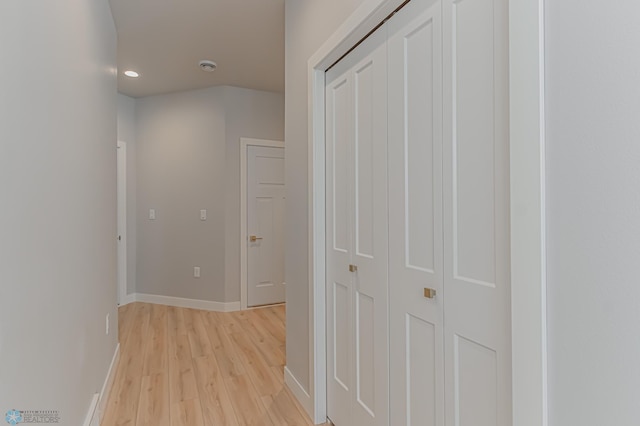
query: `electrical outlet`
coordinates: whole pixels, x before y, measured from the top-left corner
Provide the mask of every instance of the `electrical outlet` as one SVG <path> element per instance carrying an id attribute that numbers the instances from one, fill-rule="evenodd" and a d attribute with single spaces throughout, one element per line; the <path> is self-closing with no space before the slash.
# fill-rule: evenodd
<path id="1" fill-rule="evenodd" d="M 110 323 L 109 318 L 109 314 L 107 314 L 106 317 L 106 335 L 109 335 L 109 327 Z"/>
<path id="2" fill-rule="evenodd" d="M 200 267 L 196 267 L 198 266 L 194 267 L 194 277 L 196 278 L 200 278 Z"/>

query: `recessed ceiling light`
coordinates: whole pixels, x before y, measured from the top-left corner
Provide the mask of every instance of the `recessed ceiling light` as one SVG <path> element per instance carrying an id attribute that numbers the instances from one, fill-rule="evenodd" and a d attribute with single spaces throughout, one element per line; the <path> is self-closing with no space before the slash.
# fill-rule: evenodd
<path id="1" fill-rule="evenodd" d="M 139 73 L 136 72 L 131 70 L 128 70 L 124 72 L 125 75 L 132 78 L 135 78 L 139 77 Z"/>
<path id="2" fill-rule="evenodd" d="M 199 62 L 199 65 L 202 70 L 206 72 L 211 72 L 215 71 L 217 67 L 216 63 L 210 60 L 203 60 Z"/>

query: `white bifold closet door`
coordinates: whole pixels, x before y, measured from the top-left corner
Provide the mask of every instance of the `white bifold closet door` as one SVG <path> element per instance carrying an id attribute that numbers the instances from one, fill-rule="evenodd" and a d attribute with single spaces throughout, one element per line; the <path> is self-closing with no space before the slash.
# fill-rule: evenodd
<path id="1" fill-rule="evenodd" d="M 328 415 L 337 426 L 388 426 L 388 284 L 387 273 L 388 259 L 387 150 L 387 76 L 386 33 L 379 30 L 326 74 L 326 177 L 327 193 L 326 206 L 327 288 Z"/>
<path id="2" fill-rule="evenodd" d="M 508 94 L 508 37 L 507 0 L 413 0 L 389 21 L 389 132 L 390 328 L 391 426 L 511 426 L 511 368 L 509 251 Z"/>
<path id="3" fill-rule="evenodd" d="M 326 74 L 327 284 L 328 412 L 336 426 L 511 426 L 511 364 L 508 109 L 508 0 L 412 0 L 376 32 Z M 357 272 L 349 272 L 349 265 L 357 266 Z"/>

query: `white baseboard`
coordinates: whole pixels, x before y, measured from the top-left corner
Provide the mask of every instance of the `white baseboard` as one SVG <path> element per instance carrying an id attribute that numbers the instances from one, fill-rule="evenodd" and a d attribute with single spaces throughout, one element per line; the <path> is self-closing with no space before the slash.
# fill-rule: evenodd
<path id="1" fill-rule="evenodd" d="M 99 421 L 98 424 L 102 422 L 108 401 L 109 396 L 112 388 L 120 356 L 120 344 L 118 343 L 114 352 L 110 366 L 102 388 L 100 393 L 98 402 L 97 406 L 98 416 Z"/>
<path id="2" fill-rule="evenodd" d="M 286 365 L 284 368 L 284 379 L 285 383 L 302 406 L 311 420 L 314 418 L 313 402 L 311 397 L 307 391 L 303 387 L 291 372 Z"/>
<path id="3" fill-rule="evenodd" d="M 154 295 L 138 293 L 134 294 L 136 302 L 141 302 L 154 304 L 158 304 L 177 307 L 197 309 L 209 311 L 224 312 L 231 312 L 240 310 L 240 302 L 231 302 L 227 303 L 192 299 Z"/>
<path id="4" fill-rule="evenodd" d="M 132 303 L 134 303 L 136 300 L 136 294 L 128 294 L 121 299 L 123 300 L 120 300 L 119 305 L 122 306 Z"/>
<path id="5" fill-rule="evenodd" d="M 98 403 L 100 395 L 97 393 L 94 395 L 84 422 L 82 426 L 99 426 L 100 424 L 99 416 L 97 412 Z"/>
<path id="6" fill-rule="evenodd" d="M 119 360 L 120 348 L 120 344 L 118 343 L 112 358 L 111 363 L 100 393 L 96 393 L 93 397 L 84 422 L 84 426 L 100 426 L 106 407 L 108 399 L 115 377 L 116 368 Z"/>

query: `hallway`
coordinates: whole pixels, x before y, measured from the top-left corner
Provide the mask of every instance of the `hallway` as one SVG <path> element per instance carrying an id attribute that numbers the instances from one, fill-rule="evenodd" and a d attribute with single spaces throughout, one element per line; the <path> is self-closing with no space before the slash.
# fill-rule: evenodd
<path id="1" fill-rule="evenodd" d="M 288 425 L 303 426 L 312 424 L 283 382 L 283 370 L 285 362 L 285 306 L 279 306 L 229 313 L 220 313 L 140 303 L 134 303 L 119 308 L 120 359 L 102 426 L 170 426 L 233 426 L 238 425 L 275 426 Z"/>

